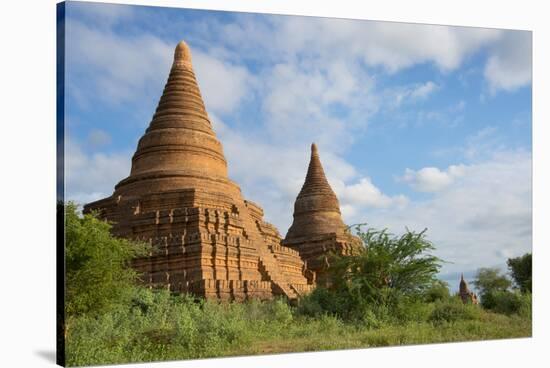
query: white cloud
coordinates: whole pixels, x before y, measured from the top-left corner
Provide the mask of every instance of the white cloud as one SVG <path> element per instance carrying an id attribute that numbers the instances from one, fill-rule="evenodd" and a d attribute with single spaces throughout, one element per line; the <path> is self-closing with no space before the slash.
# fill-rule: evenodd
<path id="1" fill-rule="evenodd" d="M 230 112 L 240 105 L 243 99 L 247 97 L 254 86 L 255 80 L 245 67 L 235 65 L 229 62 L 225 62 L 198 50 L 194 50 L 192 55 L 194 68 L 201 91 L 209 110 L 220 113 L 225 113 Z"/>
<path id="2" fill-rule="evenodd" d="M 431 81 L 428 81 L 424 83 L 419 83 L 390 88 L 384 91 L 389 107 L 394 109 L 398 108 L 405 103 L 418 101 L 427 99 L 429 95 L 430 95 L 440 88 L 437 84 Z"/>
<path id="3" fill-rule="evenodd" d="M 417 190 L 433 192 L 429 200 L 415 201 L 404 196 L 385 193 L 343 158 L 360 132 L 367 127 L 370 116 L 379 110 L 384 98 L 376 89 L 376 76 L 365 70 L 364 64 L 380 68 L 387 73 L 395 73 L 421 63 L 431 63 L 445 73 L 455 70 L 470 56 L 483 49 L 487 50 L 488 60 L 485 76 L 494 90 L 510 90 L 526 83 L 524 61 L 515 59 L 511 51 L 521 39 L 505 36 L 510 32 L 484 29 L 292 17 L 264 17 L 262 22 L 249 21 L 203 27 L 205 40 L 223 35 L 223 43 L 191 42 L 197 75 L 210 115 L 228 161 L 230 177 L 240 184 L 244 195 L 264 207 L 267 220 L 277 224 L 283 237 L 292 219 L 293 203 L 306 175 L 310 142 L 318 143 L 323 164 L 329 180 L 340 199 L 343 216 L 347 223 L 366 222 L 401 233 L 406 226 L 419 230 L 429 227 L 428 234 L 438 247 L 438 255 L 456 264 L 447 267 L 451 270 L 466 270 L 474 264 L 493 264 L 505 254 L 516 254 L 530 247 L 530 155 L 523 152 L 506 152 L 490 140 L 495 139 L 491 128 L 479 132 L 461 152 L 476 163 L 455 165 L 443 170 L 427 167 L 416 171 L 408 169 L 402 179 Z M 79 42 L 73 43 L 75 63 L 83 77 L 99 76 L 92 91 L 72 90 L 81 94 L 81 98 L 100 98 L 109 103 L 157 101 L 170 65 L 174 45 L 150 35 L 120 37 L 108 27 L 92 28 L 80 23 L 72 23 L 71 33 Z M 129 172 L 131 153 L 101 154 L 85 154 L 81 147 L 69 142 L 66 167 L 68 193 L 85 202 L 111 194 L 115 184 Z M 253 94 L 257 100 L 257 121 L 243 130 L 224 124 L 220 118 L 235 112 Z M 399 103 L 419 101 L 432 95 L 440 86 L 433 81 L 396 87 Z M 245 59 L 268 62 L 252 74 L 243 65 Z M 418 112 L 421 120 L 442 120 L 441 111 Z M 465 102 L 460 101 L 448 109 L 464 110 Z M 243 54 L 237 54 L 232 46 L 238 45 Z"/>
<path id="4" fill-rule="evenodd" d="M 429 81 L 425 83 L 420 85 L 411 92 L 411 97 L 420 99 L 424 99 L 438 88 L 437 84 L 431 81 Z"/>
<path id="5" fill-rule="evenodd" d="M 450 263 L 444 265 L 444 272 L 472 271 L 484 265 L 504 265 L 507 257 L 520 255 L 531 250 L 532 243 L 531 200 L 531 154 L 523 151 L 500 151 L 479 162 L 465 165 L 455 165 L 465 171 L 463 176 L 437 192 L 428 200 L 412 201 L 405 207 L 396 207 L 391 210 L 362 211 L 354 214 L 351 222 L 366 222 L 377 228 L 388 228 L 395 233 L 401 233 L 407 228 L 418 231 L 428 228 L 428 238 L 434 242 L 437 249 L 436 254 Z"/>
<path id="6" fill-rule="evenodd" d="M 446 188 L 454 182 L 458 178 L 464 175 L 466 170 L 465 165 L 451 165 L 446 170 L 442 171 L 434 167 L 426 167 L 417 171 L 407 168 L 404 175 L 399 179 L 407 183 L 416 190 L 422 192 L 436 192 Z"/>
<path id="7" fill-rule="evenodd" d="M 84 204 L 111 195 L 115 185 L 129 174 L 131 162 L 131 153 L 127 152 L 111 153 L 113 154 L 97 153 L 89 154 L 85 153 L 79 143 L 68 136 L 65 141 L 65 185 L 66 191 L 65 196 L 67 200 L 73 200 L 81 204 Z"/>
<path id="8" fill-rule="evenodd" d="M 259 100 L 264 116 L 263 127 L 274 141 L 287 147 L 308 146 L 313 141 L 324 147 L 325 152 L 341 154 L 353 143 L 355 134 L 367 128 L 368 121 L 378 108 L 378 101 L 373 91 L 374 79 L 354 62 L 335 58 L 326 64 L 311 59 L 291 60 L 273 65 L 262 74 L 263 84 L 260 89 Z"/>
<path id="9" fill-rule="evenodd" d="M 87 139 L 89 144 L 93 147 L 97 147 L 106 145 L 111 143 L 112 139 L 110 135 L 106 131 L 99 129 L 95 129 L 94 127 L 89 133 Z"/>
<path id="10" fill-rule="evenodd" d="M 104 26 L 110 26 L 116 23 L 133 18 L 135 15 L 135 7 L 116 4 L 102 3 L 101 6 L 91 6 L 87 4 L 79 3 L 76 2 L 70 5 L 70 11 L 75 13 L 86 21 L 91 22 L 92 24 Z"/>
<path id="11" fill-rule="evenodd" d="M 462 148 L 462 152 L 465 157 L 470 160 L 476 160 L 485 159 L 495 151 L 501 151 L 505 150 L 505 145 L 503 144 L 501 136 L 498 135 L 498 128 L 495 126 L 487 126 L 481 129 L 474 134 L 467 138 L 465 146 Z"/>
<path id="12" fill-rule="evenodd" d="M 349 207 L 354 208 L 370 207 L 373 208 L 387 208 L 393 206 L 405 206 L 408 202 L 408 198 L 403 195 L 389 196 L 385 194 L 377 187 L 372 183 L 371 179 L 367 177 L 363 177 L 353 184 L 345 185 L 342 181 L 333 186 L 342 204 Z M 354 214 L 358 211 L 351 210 Z"/>
<path id="13" fill-rule="evenodd" d="M 170 70 L 175 45 L 146 33 L 136 36 L 121 36 L 108 27 L 91 27 L 82 22 L 71 20 L 67 20 L 68 43 L 67 64 L 74 68 L 68 76 L 75 75 L 82 78 L 76 81 L 67 80 L 72 94 L 76 94 L 83 103 L 89 103 L 98 97 L 103 104 L 118 104 L 128 102 L 138 105 L 140 101 L 156 102 Z M 193 61 L 203 96 L 209 109 L 220 113 L 229 112 L 238 106 L 254 84 L 254 80 L 246 68 L 214 57 L 198 49 L 192 49 Z M 80 86 L 88 83 L 92 84 L 92 90 L 82 90 Z"/>
<path id="14" fill-rule="evenodd" d="M 431 63 L 445 73 L 457 69 L 471 56 L 481 50 L 487 50 L 487 62 L 485 68 L 485 77 L 493 93 L 499 90 L 512 90 L 525 85 L 531 81 L 531 36 L 530 32 L 480 28 L 354 20 L 304 17 L 282 17 L 278 18 L 265 17 L 255 22 L 243 17 L 236 23 L 220 26 L 221 30 L 235 37 L 227 43 L 237 44 L 245 50 L 254 50 L 249 53 L 265 59 L 287 62 L 307 58 L 314 59 L 323 64 L 328 64 L 335 60 L 356 60 L 371 66 L 380 66 L 390 73 L 395 73 L 418 64 Z"/>
<path id="15" fill-rule="evenodd" d="M 67 83 L 71 89 L 79 89 L 86 85 L 91 84 L 92 89 L 88 91 L 81 91 L 82 98 L 86 98 L 90 101 L 99 98 L 103 104 L 117 104 L 144 98 L 152 98 L 150 90 L 159 91 L 166 78 L 166 72 L 169 68 L 174 47 L 157 38 L 147 34 L 131 37 L 122 37 L 108 28 L 92 27 L 81 22 L 68 19 L 67 24 L 67 63 L 69 71 Z M 72 76 L 78 77 L 78 80 L 70 80 Z"/>
<path id="16" fill-rule="evenodd" d="M 504 37 L 494 46 L 486 64 L 484 74 L 489 83 L 490 89 L 493 94 L 500 90 L 512 91 L 531 83 L 532 71 L 532 36 L 531 32 L 517 32 L 506 32 Z"/>
<path id="17" fill-rule="evenodd" d="M 223 145 L 225 155 L 227 159 L 230 177 L 239 183 L 245 196 L 263 206 L 267 220 L 275 224 L 284 236 L 292 220 L 293 204 L 304 181 L 310 157 L 310 148 L 309 143 L 281 147 L 247 133 L 235 131 L 222 122 L 218 116 L 212 114 L 214 129 Z M 370 178 L 360 176 L 353 166 L 320 143 L 319 148 L 322 163 L 329 182 L 339 198 L 343 215 L 345 221 L 364 208 L 389 208 L 395 206 L 405 206 L 409 201 L 404 195 L 390 196 L 385 194 L 371 182 Z"/>
<path id="18" fill-rule="evenodd" d="M 366 63 L 373 66 L 382 66 L 388 71 L 392 73 L 419 63 L 432 62 L 444 71 L 455 69 L 471 54 L 498 38 L 500 34 L 498 30 L 475 28 L 467 28 L 429 25 L 336 19 L 319 19 L 300 17 L 288 17 L 277 23 L 281 34 L 279 47 L 297 53 L 307 48 L 308 52 L 326 56 L 326 60 L 332 57 L 359 57 Z"/>

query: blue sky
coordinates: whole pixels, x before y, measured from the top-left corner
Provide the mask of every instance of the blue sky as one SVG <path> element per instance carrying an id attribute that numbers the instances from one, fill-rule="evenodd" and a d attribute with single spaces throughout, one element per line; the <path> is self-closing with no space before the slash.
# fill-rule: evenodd
<path id="1" fill-rule="evenodd" d="M 400 234 L 407 227 L 418 231 L 428 227 L 428 237 L 437 245 L 437 255 L 450 262 L 442 269 L 442 277 L 454 283 L 460 271 L 470 278 L 479 266 L 504 266 L 506 258 L 531 251 L 531 32 L 365 21 L 68 2 L 66 18 L 66 197 L 84 203 L 110 195 L 116 183 L 128 175 L 131 157 L 152 116 L 168 74 L 175 46 L 182 38 L 191 46 L 196 74 L 213 126 L 225 150 L 231 178 L 240 184 L 244 196 L 264 206 L 266 219 L 276 225 L 284 237 L 292 219 L 292 205 L 306 174 L 310 142 L 317 142 L 328 179 L 339 197 L 344 218 L 348 224 L 365 222 Z"/>

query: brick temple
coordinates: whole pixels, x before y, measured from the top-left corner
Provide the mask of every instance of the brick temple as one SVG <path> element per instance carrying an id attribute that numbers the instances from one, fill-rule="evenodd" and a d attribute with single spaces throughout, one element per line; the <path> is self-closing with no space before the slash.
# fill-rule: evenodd
<path id="1" fill-rule="evenodd" d="M 458 293 L 461 299 L 464 304 L 479 304 L 478 299 L 476 294 L 469 289 L 468 285 L 463 276 L 463 274 L 461 274 L 461 278 L 459 286 L 459 293 Z"/>
<path id="2" fill-rule="evenodd" d="M 304 261 L 307 269 L 315 272 L 317 280 L 324 282 L 324 277 L 329 264 L 328 256 L 331 252 L 340 255 L 348 255 L 357 254 L 362 247 L 362 241 L 357 237 L 351 234 L 342 220 L 339 202 L 325 175 L 316 145 L 312 144 L 310 161 L 304 183 L 298 195 L 294 205 L 293 223 L 289 229 L 282 244 L 298 251 Z"/>
<path id="3" fill-rule="evenodd" d="M 101 217 L 113 223 L 113 235 L 148 242 L 153 246 L 150 256 L 135 260 L 133 265 L 143 276 L 143 282 L 152 287 L 165 287 L 174 292 L 189 292 L 200 296 L 225 300 L 242 300 L 250 298 L 268 299 L 278 295 L 294 299 L 314 289 L 317 272 L 322 273 L 324 269 L 322 258 L 329 249 L 348 255 L 359 241 L 346 232 L 341 217 L 338 201 L 324 174 L 315 145 L 313 145 L 311 160 L 304 185 L 296 201 L 293 224 L 283 242 L 277 228 L 263 220 L 263 210 L 259 205 L 244 199 L 239 186 L 228 178 L 227 165 L 222 146 L 212 128 L 195 76 L 189 47 L 182 41 L 176 47 L 172 66 L 164 90 L 149 126 L 139 141 L 133 156 L 130 175 L 118 183 L 111 196 L 86 205 L 83 212 L 97 211 Z"/>

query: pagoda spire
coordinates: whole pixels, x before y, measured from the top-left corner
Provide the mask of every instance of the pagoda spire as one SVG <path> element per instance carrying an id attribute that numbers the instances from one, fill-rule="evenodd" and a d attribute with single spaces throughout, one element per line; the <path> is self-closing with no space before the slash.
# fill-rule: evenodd
<path id="1" fill-rule="evenodd" d="M 463 273 L 461 273 L 461 278 L 459 286 L 459 292 L 462 293 L 469 293 L 470 291 L 468 287 L 468 285 L 464 278 Z"/>
<path id="2" fill-rule="evenodd" d="M 325 173 L 320 160 L 318 149 L 316 144 L 312 142 L 311 149 L 311 156 L 305 181 L 297 198 L 302 198 L 311 195 L 315 195 L 324 194 L 324 195 L 336 198 L 336 196 L 327 180 Z M 340 212 L 339 206 L 334 206 L 333 210 Z M 332 201 L 332 204 L 336 204 Z"/>
<path id="3" fill-rule="evenodd" d="M 340 211 L 339 202 L 327 179 L 321 162 L 317 146 L 314 142 L 311 146 L 311 155 L 307 173 L 304 183 L 296 199 L 294 209 L 294 220 L 292 225 L 289 230 L 285 239 L 289 240 L 293 238 L 328 233 L 340 233 L 345 230 L 345 226 L 342 220 Z"/>
<path id="4" fill-rule="evenodd" d="M 217 185 L 216 191 L 227 192 L 222 186 L 228 181 L 227 166 L 222 147 L 214 132 L 193 70 L 191 51 L 186 42 L 182 41 L 175 48 L 173 61 L 167 81 L 149 126 L 140 140 L 133 158 L 130 176 L 119 183 L 115 188 L 116 193 L 120 195 L 183 189 L 196 187 L 209 188 L 213 184 Z M 200 181 L 203 185 L 198 185 Z"/>

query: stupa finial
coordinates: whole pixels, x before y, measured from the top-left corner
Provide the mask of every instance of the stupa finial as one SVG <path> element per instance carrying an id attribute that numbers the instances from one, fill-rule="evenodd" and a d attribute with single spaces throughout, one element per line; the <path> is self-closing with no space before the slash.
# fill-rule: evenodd
<path id="1" fill-rule="evenodd" d="M 191 52 L 189 47 L 186 42 L 182 40 L 178 44 L 175 49 L 174 56 L 174 64 L 191 66 L 192 61 Z"/>
<path id="2" fill-rule="evenodd" d="M 311 154 L 314 155 L 318 155 L 318 151 L 317 146 L 315 143 L 312 143 L 311 148 Z"/>

